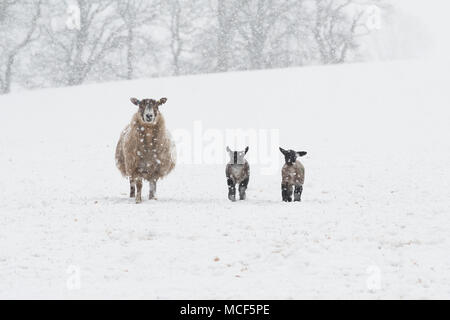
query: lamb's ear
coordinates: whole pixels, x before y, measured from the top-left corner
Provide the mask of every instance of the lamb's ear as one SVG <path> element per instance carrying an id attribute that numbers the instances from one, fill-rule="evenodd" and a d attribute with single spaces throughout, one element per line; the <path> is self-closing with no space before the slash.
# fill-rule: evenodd
<path id="1" fill-rule="evenodd" d="M 130 98 L 130 100 L 133 104 L 138 106 L 140 102 L 138 99 L 133 97 L 134 98 Z"/>
<path id="2" fill-rule="evenodd" d="M 160 99 L 158 104 L 161 105 L 166 103 L 167 102 L 167 98 L 163 97 L 165 98 L 162 98 Z"/>
<path id="3" fill-rule="evenodd" d="M 284 149 L 280 147 L 279 150 L 280 150 L 282 154 L 286 154 L 286 150 L 284 150 Z"/>
<path id="4" fill-rule="evenodd" d="M 226 148 L 226 151 L 230 153 L 232 152 L 230 148 L 229 147 L 228 145 Z"/>
<path id="5" fill-rule="evenodd" d="M 246 155 L 249 149 L 248 145 L 245 149 L 245 153 Z"/>
<path id="6" fill-rule="evenodd" d="M 298 156 L 302 157 L 306 155 L 308 153 L 305 151 L 299 151 L 301 152 L 297 152 Z"/>

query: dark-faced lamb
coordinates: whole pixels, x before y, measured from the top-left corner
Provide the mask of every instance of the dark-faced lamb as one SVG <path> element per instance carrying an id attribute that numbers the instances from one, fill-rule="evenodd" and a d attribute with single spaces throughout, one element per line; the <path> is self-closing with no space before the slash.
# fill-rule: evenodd
<path id="1" fill-rule="evenodd" d="M 157 181 L 171 172 L 175 165 L 176 158 L 175 147 L 165 126 L 165 122 L 163 117 L 159 110 L 160 106 L 166 103 L 167 99 L 163 98 L 157 101 L 153 99 L 147 99 L 139 100 L 135 98 L 130 98 L 131 102 L 139 108 L 132 118 L 130 123 L 122 132 L 116 148 L 116 164 L 123 176 L 129 178 L 130 184 L 130 197 L 135 197 L 136 204 L 142 202 L 141 193 L 143 180 L 149 181 L 150 188 L 149 199 L 153 199 L 155 197 Z"/>
<path id="2" fill-rule="evenodd" d="M 280 152 L 284 155 L 285 159 L 285 163 L 282 169 L 282 181 L 281 185 L 282 193 L 282 200 L 286 202 L 292 202 L 292 191 L 294 187 L 294 201 L 301 201 L 301 198 L 305 176 L 305 169 L 301 162 L 297 161 L 297 157 L 305 156 L 308 153 L 304 151 L 297 152 L 293 150 L 285 150 L 280 147 Z"/>
<path id="3" fill-rule="evenodd" d="M 250 172 L 249 162 L 244 158 L 249 149 L 248 145 L 244 151 L 232 151 L 228 146 L 226 150 L 229 154 L 230 160 L 226 167 L 226 175 L 228 187 L 228 199 L 232 201 L 236 201 L 236 184 L 240 185 L 239 186 L 239 196 L 240 200 L 246 200 L 246 190 L 249 182 Z"/>

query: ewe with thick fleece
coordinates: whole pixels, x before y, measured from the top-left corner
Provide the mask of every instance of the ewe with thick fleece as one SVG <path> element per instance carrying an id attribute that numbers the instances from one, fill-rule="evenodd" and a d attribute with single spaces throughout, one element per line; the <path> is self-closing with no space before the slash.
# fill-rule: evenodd
<path id="1" fill-rule="evenodd" d="M 142 180 L 149 181 L 150 187 L 149 199 L 153 199 L 156 192 L 156 182 L 171 172 L 175 165 L 175 147 L 171 140 L 170 135 L 165 126 L 165 122 L 163 117 L 159 110 L 159 106 L 166 103 L 167 99 L 163 98 L 158 101 L 151 99 L 144 99 L 140 101 L 135 98 L 131 98 L 131 102 L 140 108 L 134 115 L 129 125 L 123 130 L 116 148 L 116 164 L 123 176 L 130 178 L 130 197 L 136 197 L 136 203 L 141 203 Z"/>

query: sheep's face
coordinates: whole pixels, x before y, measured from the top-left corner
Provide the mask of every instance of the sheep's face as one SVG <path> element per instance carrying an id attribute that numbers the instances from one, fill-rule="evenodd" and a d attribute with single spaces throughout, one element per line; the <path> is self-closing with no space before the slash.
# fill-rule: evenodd
<path id="1" fill-rule="evenodd" d="M 284 156 L 285 158 L 285 163 L 288 165 L 293 165 L 296 161 L 297 157 L 301 157 L 306 155 L 308 153 L 304 151 L 295 152 L 297 151 L 291 150 L 286 150 L 280 147 L 279 149 Z"/>
<path id="2" fill-rule="evenodd" d="M 131 102 L 135 105 L 139 106 L 139 113 L 143 122 L 148 124 L 152 124 L 156 123 L 159 113 L 159 106 L 167 102 L 167 98 L 162 98 L 158 101 L 157 101 L 153 99 L 145 99 L 139 100 L 135 98 L 130 98 Z"/>
<path id="3" fill-rule="evenodd" d="M 227 149 L 226 149 L 229 155 L 231 164 L 243 164 L 245 163 L 245 159 L 244 158 L 249 149 L 248 145 L 244 151 L 232 151 L 228 146 Z"/>

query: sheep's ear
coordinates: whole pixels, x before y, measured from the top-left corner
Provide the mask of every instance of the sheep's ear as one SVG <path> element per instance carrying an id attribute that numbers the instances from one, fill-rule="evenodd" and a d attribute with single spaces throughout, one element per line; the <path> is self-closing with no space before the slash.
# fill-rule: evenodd
<path id="1" fill-rule="evenodd" d="M 161 98 L 159 101 L 159 105 L 165 104 L 167 102 L 167 98 L 163 97 L 165 98 Z"/>
<path id="2" fill-rule="evenodd" d="M 284 150 L 284 149 L 280 147 L 279 150 L 280 150 L 282 154 L 286 154 L 286 150 Z"/>
<path id="3" fill-rule="evenodd" d="M 136 98 L 130 98 L 130 100 L 133 104 L 138 106 L 140 103 L 140 101 Z"/>
<path id="4" fill-rule="evenodd" d="M 245 153 L 246 155 L 249 149 L 248 145 L 245 149 Z"/>
<path id="5" fill-rule="evenodd" d="M 297 152 L 298 156 L 302 157 L 306 155 L 308 153 L 305 151 L 299 151 L 301 152 Z"/>
<path id="6" fill-rule="evenodd" d="M 231 152 L 232 152 L 230 148 L 229 147 L 228 145 L 226 148 L 226 151 L 230 153 Z"/>

